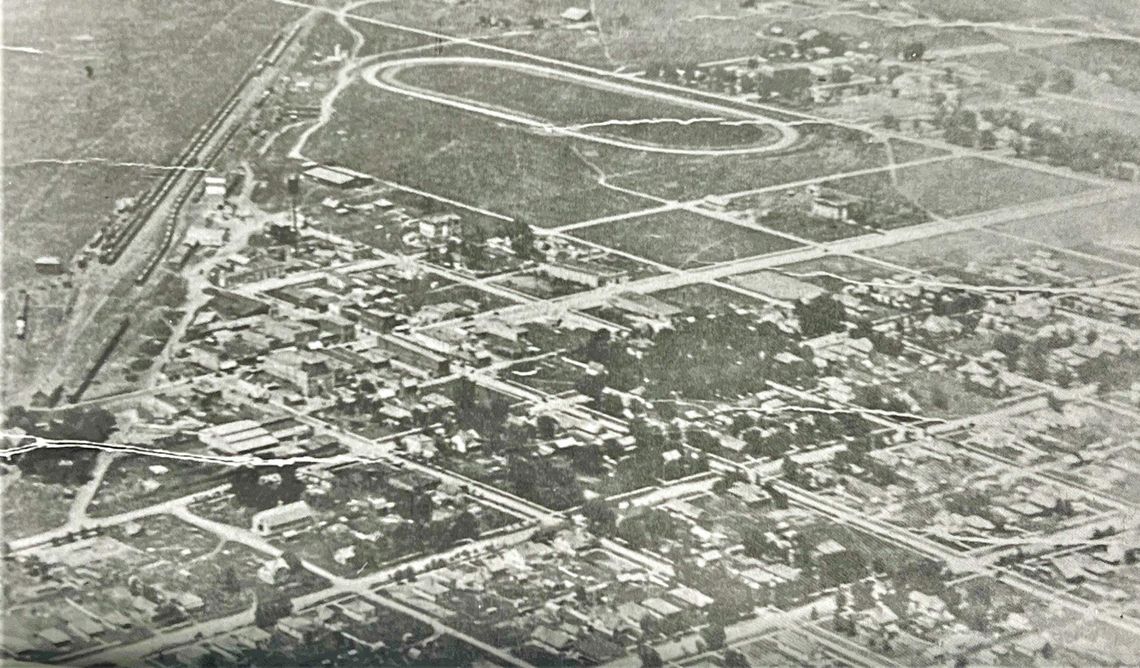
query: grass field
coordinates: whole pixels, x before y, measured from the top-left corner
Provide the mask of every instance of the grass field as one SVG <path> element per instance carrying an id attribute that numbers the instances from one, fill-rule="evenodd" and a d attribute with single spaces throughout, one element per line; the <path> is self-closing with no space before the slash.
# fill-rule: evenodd
<path id="1" fill-rule="evenodd" d="M 4 277 L 11 279 L 28 271 L 30 259 L 42 254 L 70 255 L 83 245 L 110 211 L 115 198 L 134 194 L 156 175 L 152 169 L 111 166 L 123 162 L 162 163 L 171 159 L 230 92 L 257 54 L 299 10 L 274 3 L 253 3 L 234 0 L 174 0 L 160 3 L 138 0 L 102 4 L 96 13 L 85 0 L 61 0 L 45 3 L 32 0 L 13 0 L 4 6 L 5 44 L 40 49 L 42 54 L 6 52 L 3 68 L 5 171 L 4 198 Z M 67 167 L 52 160 L 87 160 Z"/>
<path id="2" fill-rule="evenodd" d="M 803 126 L 800 130 L 803 141 L 799 146 L 785 151 L 763 154 L 737 156 L 683 157 L 642 154 L 603 147 L 597 149 L 600 156 L 596 162 L 613 175 L 612 183 L 665 198 L 694 199 L 710 194 L 727 194 L 888 164 L 882 143 L 867 142 L 862 134 L 828 126 Z"/>
<path id="3" fill-rule="evenodd" d="M 510 61 L 503 61 L 503 66 L 448 63 L 409 67 L 394 74 L 397 80 L 415 87 L 443 93 L 494 107 L 510 109 L 536 119 L 573 127 L 612 121 L 633 121 L 660 119 L 680 121 L 676 123 L 648 123 L 581 128 L 586 132 L 613 136 L 659 145 L 690 147 L 714 147 L 762 145 L 775 139 L 774 132 L 760 124 L 738 125 L 713 122 L 690 122 L 694 119 L 719 117 L 716 113 L 686 105 L 634 94 L 611 91 L 576 82 L 549 78 L 539 74 L 509 68 Z"/>
<path id="4" fill-rule="evenodd" d="M 963 159 L 929 164 L 898 170 L 899 192 L 924 208 L 942 216 L 957 216 L 1074 194 L 1090 188 L 1085 182 L 975 158 Z"/>
<path id="5" fill-rule="evenodd" d="M 1013 21 L 1062 15 L 1082 15 L 1089 12 L 1090 5 L 1083 0 L 1020 0 L 1016 2 L 993 2 L 989 0 L 959 0 L 949 3 L 944 0 L 912 0 L 909 4 L 918 10 L 946 20 L 962 19 L 972 21 Z M 1135 3 L 1131 0 L 1096 0 L 1095 13 L 1116 20 L 1135 21 Z"/>
<path id="6" fill-rule="evenodd" d="M 536 225 L 548 227 L 649 206 L 651 202 L 598 186 L 595 173 L 576 156 L 572 140 L 534 135 L 516 126 L 497 124 L 484 117 L 382 91 L 363 83 L 349 88 L 337 101 L 337 112 L 328 126 L 313 135 L 304 152 L 313 159 L 337 162 L 382 178 L 517 218 Z"/>
<path id="7" fill-rule="evenodd" d="M 796 244 L 785 239 L 685 211 L 674 211 L 597 225 L 576 230 L 573 234 L 584 239 L 678 268 L 689 268 L 793 248 Z"/>
<path id="8" fill-rule="evenodd" d="M 1140 211 L 1136 208 L 1139 203 L 1136 197 L 1044 216 L 1030 218 L 997 226 L 994 229 L 1042 242 L 1104 257 L 1121 262 L 1140 265 Z"/>
<path id="9" fill-rule="evenodd" d="M 656 292 L 651 296 L 688 310 L 699 308 L 717 311 L 739 307 L 744 308 L 756 308 L 766 305 L 763 301 L 712 283 L 695 283 Z"/>
<path id="10" fill-rule="evenodd" d="M 868 255 L 930 273 L 956 276 L 966 281 L 977 282 L 978 276 L 1009 269 L 1016 261 L 1030 261 L 1041 248 L 1031 242 L 997 236 L 982 229 L 943 235 L 923 240 L 905 243 L 874 251 Z M 1075 279 L 1102 278 L 1122 273 L 1123 269 L 1093 260 L 1054 253 L 1053 256 L 1060 266 L 1055 270 L 1056 276 L 1033 274 L 1025 281 L 1017 282 L 1032 284 L 1053 283 L 1062 278 Z M 984 280 L 991 282 L 995 280 L 991 277 Z"/>
<path id="11" fill-rule="evenodd" d="M 601 27 L 600 32 L 567 29 L 560 26 L 559 15 L 565 8 L 584 5 L 573 0 L 484 0 L 468 3 L 442 3 L 431 0 L 407 0 L 397 3 L 381 3 L 360 7 L 356 13 L 415 27 L 451 34 L 472 35 L 494 35 L 509 31 L 481 26 L 478 20 L 481 15 L 510 19 L 512 29 L 526 28 L 530 18 L 543 19 L 549 27 L 502 39 L 502 44 L 537 54 L 610 69 L 622 66 L 638 70 L 655 61 L 696 63 L 736 56 L 750 55 L 758 51 L 765 38 L 757 35 L 767 23 L 766 17 L 751 13 L 723 0 L 605 0 L 589 3 Z M 709 16 L 731 16 L 735 20 L 714 20 Z"/>

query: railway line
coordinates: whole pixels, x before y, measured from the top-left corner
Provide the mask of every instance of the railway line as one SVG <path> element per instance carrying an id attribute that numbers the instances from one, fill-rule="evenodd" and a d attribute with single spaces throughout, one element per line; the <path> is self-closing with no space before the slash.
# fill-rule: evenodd
<path id="1" fill-rule="evenodd" d="M 279 34 L 246 73 L 216 112 L 197 132 L 175 160 L 173 169 L 167 171 L 157 185 L 148 192 L 139 208 L 125 225 L 104 243 L 98 259 L 104 264 L 112 264 L 118 261 L 149 222 L 159 215 L 163 215 L 164 221 L 162 236 L 157 246 L 148 257 L 142 269 L 135 278 L 135 284 L 142 285 L 152 275 L 173 243 L 176 234 L 178 216 L 207 169 L 228 143 L 240 125 L 233 121 L 242 112 L 250 87 L 266 68 L 275 65 L 300 31 L 302 24 L 297 24 L 286 35 Z"/>

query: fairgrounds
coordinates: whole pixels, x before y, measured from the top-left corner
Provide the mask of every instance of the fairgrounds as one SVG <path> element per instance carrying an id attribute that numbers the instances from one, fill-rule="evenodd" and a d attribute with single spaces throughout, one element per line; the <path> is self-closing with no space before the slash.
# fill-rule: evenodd
<path id="1" fill-rule="evenodd" d="M 788 123 L 773 118 L 710 102 L 697 100 L 671 93 L 603 79 L 536 64 L 488 58 L 456 56 L 411 58 L 388 61 L 371 66 L 363 75 L 364 81 L 383 90 L 521 125 L 549 135 L 569 137 L 631 150 L 687 156 L 720 156 L 758 154 L 785 150 L 796 144 L 800 137 L 798 131 Z M 410 85 L 397 79 L 398 73 L 409 68 L 442 65 L 505 68 L 527 75 L 557 80 L 622 95 L 650 98 L 675 106 L 688 108 L 707 114 L 716 114 L 713 118 L 620 120 L 576 126 L 563 126 L 510 109 L 496 106 Z M 715 122 L 727 125 L 756 125 L 770 131 L 775 140 L 758 144 L 730 147 L 687 146 L 670 146 L 609 136 L 583 129 L 637 124 L 670 123 L 689 125 L 699 122 Z"/>

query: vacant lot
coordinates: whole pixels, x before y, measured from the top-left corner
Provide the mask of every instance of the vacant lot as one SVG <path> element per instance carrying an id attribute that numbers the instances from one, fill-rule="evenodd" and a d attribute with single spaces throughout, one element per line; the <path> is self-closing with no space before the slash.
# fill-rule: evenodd
<path id="1" fill-rule="evenodd" d="M 1023 242 L 1003 236 L 999 237 L 982 229 L 939 236 L 923 240 L 905 243 L 871 252 L 869 255 L 931 273 L 956 276 L 965 281 L 978 282 L 976 278 L 984 276 L 983 282 L 999 282 L 1025 284 L 1055 283 L 1067 279 L 1101 278 L 1122 273 L 1121 268 L 1081 257 L 1052 253 L 1027 241 Z M 1012 280 L 1006 273 L 1016 263 L 1032 262 L 1039 251 L 1048 254 L 1058 265 L 1046 271 L 1034 269 L 1024 279 Z"/>
<path id="2" fill-rule="evenodd" d="M 658 262 L 680 268 L 696 267 L 788 249 L 796 246 L 794 242 L 730 223 L 708 218 L 685 211 L 674 211 L 577 229 L 575 236 Z"/>
<path id="3" fill-rule="evenodd" d="M 533 19 L 543 21 L 546 27 L 502 39 L 502 45 L 541 55 L 613 70 L 622 66 L 634 70 L 642 69 L 653 62 L 694 63 L 756 54 L 766 40 L 763 30 L 769 18 L 741 8 L 738 3 L 721 0 L 604 0 L 593 4 L 569 0 L 488 0 L 442 3 L 435 0 L 406 0 L 401 2 L 379 3 L 358 8 L 357 13 L 433 31 L 463 35 L 494 35 L 527 28 Z M 558 15 L 570 6 L 591 6 L 601 28 L 599 32 L 563 27 Z M 494 28 L 480 24 L 479 17 L 495 17 L 509 21 L 511 26 Z"/>
<path id="4" fill-rule="evenodd" d="M 1012 222 L 993 228 L 1030 239 L 1087 253 L 1126 263 L 1140 265 L 1140 212 L 1137 208 L 1138 200 L 1133 198 Z"/>
<path id="5" fill-rule="evenodd" d="M 80 248 L 110 211 L 115 198 L 136 194 L 157 172 L 120 163 L 168 163 L 228 95 L 259 52 L 298 10 L 274 3 L 252 3 L 235 0 L 173 0 L 166 2 L 135 0 L 100 4 L 97 12 L 84 0 L 33 1 L 15 0 L 4 5 L 5 44 L 38 49 L 43 53 L 6 52 L 3 68 L 5 169 L 4 200 L 5 233 L 4 274 L 7 279 L 27 271 L 30 259 L 44 253 L 68 256 Z M 69 167 L 52 161 L 79 160 Z"/>
<path id="6" fill-rule="evenodd" d="M 957 216 L 1075 194 L 1090 187 L 1087 183 L 1028 169 L 1024 169 L 982 159 L 967 158 L 952 161 L 927 164 L 903 169 L 898 171 L 898 191 L 916 204 L 936 214 L 947 216 Z"/>

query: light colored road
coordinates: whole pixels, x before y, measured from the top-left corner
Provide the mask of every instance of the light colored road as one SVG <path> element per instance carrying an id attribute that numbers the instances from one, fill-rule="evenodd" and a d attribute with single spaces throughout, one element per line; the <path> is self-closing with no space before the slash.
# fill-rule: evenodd
<path id="1" fill-rule="evenodd" d="M 431 625 L 435 629 L 459 639 L 509 665 L 528 667 L 528 663 L 500 649 L 462 632 L 419 610 L 360 586 L 356 581 L 338 576 L 308 561 L 302 561 L 303 568 L 329 581 L 333 586 L 321 593 L 328 593 L 330 597 L 339 594 L 353 594 Z M 273 557 L 281 556 L 282 551 L 264 539 L 248 530 L 209 520 L 189 512 L 184 506 L 174 510 L 175 517 L 226 540 L 239 543 Z"/>
<path id="2" fill-rule="evenodd" d="M 230 488 L 228 484 L 222 485 L 185 496 L 138 509 L 106 517 L 86 518 L 82 524 L 82 529 L 105 528 L 116 526 L 148 517 L 170 513 L 177 509 L 188 506 L 199 500 L 223 493 Z M 11 541 L 9 545 L 13 553 L 28 550 L 58 538 L 64 538 L 75 529 L 65 526 Z"/>
<path id="3" fill-rule="evenodd" d="M 784 150 L 799 141 L 799 131 L 786 123 L 758 113 L 743 112 L 739 108 L 710 103 L 642 87 L 527 62 L 475 57 L 450 56 L 411 58 L 382 62 L 367 69 L 362 76 L 366 82 L 383 90 L 525 126 L 553 136 L 561 136 L 633 150 L 687 156 L 720 156 L 754 154 Z M 718 120 L 740 119 L 761 123 L 774 129 L 781 136 L 776 141 L 757 146 L 722 148 L 672 147 L 633 141 L 556 125 L 548 120 L 536 118 L 516 111 L 413 86 L 398 80 L 396 76 L 403 68 L 454 65 L 504 68 L 519 71 L 545 78 L 567 81 L 594 88 L 632 96 L 647 97 L 716 114 Z M 661 119 L 645 119 L 650 123 Z"/>
<path id="4" fill-rule="evenodd" d="M 691 284 L 718 280 L 734 275 L 814 260 L 832 255 L 848 255 L 953 233 L 983 228 L 991 225 L 1063 211 L 1072 208 L 1120 199 L 1134 193 L 1129 188 L 1107 188 L 1040 202 L 994 210 L 953 219 L 937 219 L 927 223 L 870 234 L 711 265 L 589 290 L 532 304 L 518 305 L 487 312 L 476 317 L 496 317 L 516 322 L 524 322 L 553 312 L 586 309 L 601 305 L 614 296 L 623 292 L 650 293 Z M 438 323 L 432 327 L 452 326 L 462 321 L 457 319 Z"/>
<path id="5" fill-rule="evenodd" d="M 988 563 L 988 559 L 957 552 L 947 546 L 899 527 L 869 516 L 861 510 L 851 508 L 835 500 L 781 481 L 774 481 L 775 487 L 785 494 L 791 503 L 814 510 L 826 516 L 908 548 L 918 553 L 944 562 L 954 574 L 981 573 L 990 575 L 1022 592 L 1067 609 L 1074 614 L 1074 621 L 1084 618 L 1112 626 L 1130 633 L 1140 635 L 1140 623 L 1130 618 L 1106 613 L 1080 597 L 1061 591 L 1012 571 L 995 567 Z"/>
<path id="6" fill-rule="evenodd" d="M 116 456 L 113 452 L 99 452 L 96 456 L 96 461 L 91 473 L 91 479 L 78 489 L 70 507 L 66 527 L 75 530 L 80 528 L 87 518 L 88 509 L 98 490 L 108 469 Z"/>

